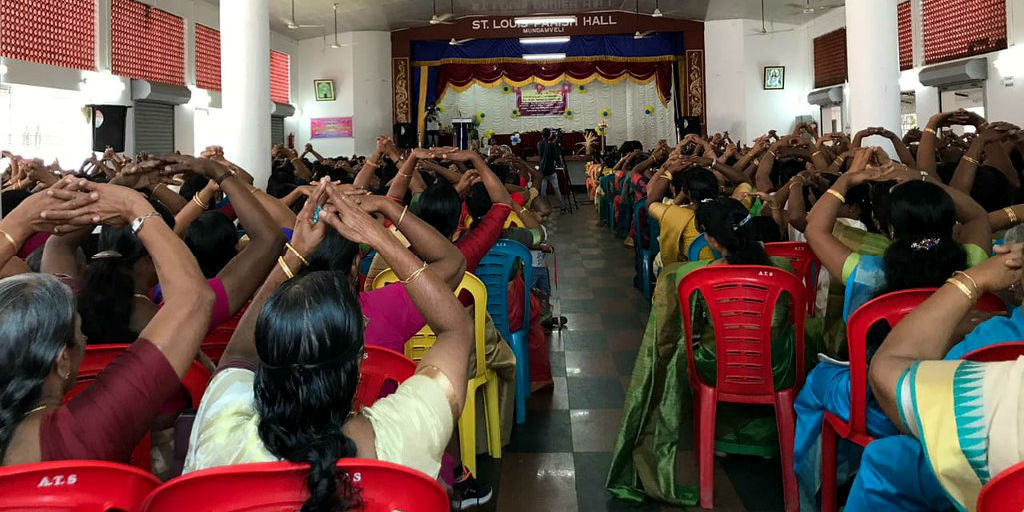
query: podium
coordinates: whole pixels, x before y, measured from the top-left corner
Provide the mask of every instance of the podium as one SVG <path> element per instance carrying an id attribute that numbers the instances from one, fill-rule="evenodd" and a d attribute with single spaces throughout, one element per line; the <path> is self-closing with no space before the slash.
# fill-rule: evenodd
<path id="1" fill-rule="evenodd" d="M 469 135 L 473 127 L 473 119 L 452 119 L 453 128 L 454 144 L 461 150 L 466 150 L 470 148 Z"/>

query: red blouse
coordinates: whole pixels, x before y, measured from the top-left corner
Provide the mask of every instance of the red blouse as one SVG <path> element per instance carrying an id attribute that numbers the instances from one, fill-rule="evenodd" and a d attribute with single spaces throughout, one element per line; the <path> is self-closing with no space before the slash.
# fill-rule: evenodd
<path id="1" fill-rule="evenodd" d="M 43 416 L 40 431 L 41 461 L 78 459 L 99 460 L 128 463 L 134 448 L 149 430 L 151 422 L 156 418 L 162 406 L 180 389 L 181 381 L 171 365 L 157 347 L 147 340 L 138 339 L 101 373 L 91 385 L 63 406 Z"/>
<path id="2" fill-rule="evenodd" d="M 456 247 L 460 250 L 467 261 L 466 272 L 474 272 L 479 262 L 494 245 L 500 236 L 506 221 L 512 210 L 511 206 L 503 203 L 495 203 L 481 221 L 455 243 Z"/>

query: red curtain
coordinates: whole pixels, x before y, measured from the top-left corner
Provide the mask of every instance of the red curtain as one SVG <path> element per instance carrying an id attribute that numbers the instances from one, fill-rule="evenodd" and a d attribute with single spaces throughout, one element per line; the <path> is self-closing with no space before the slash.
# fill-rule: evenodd
<path id="1" fill-rule="evenodd" d="M 77 69 L 95 70 L 95 2 L 91 0 L 0 0 L 0 56 Z"/>
<path id="2" fill-rule="evenodd" d="M 913 49 L 912 26 L 911 3 L 909 1 L 898 4 L 898 23 L 899 45 L 899 58 L 900 70 L 906 70 L 913 67 Z"/>
<path id="3" fill-rule="evenodd" d="M 148 80 L 170 84 L 185 85 L 185 60 L 184 23 L 182 18 L 134 0 L 114 0 L 111 4 L 111 54 L 113 74 L 123 77 Z"/>
<path id="4" fill-rule="evenodd" d="M 275 51 L 270 51 L 270 88 L 272 101 L 285 104 L 289 103 L 290 99 L 290 55 Z"/>
<path id="5" fill-rule="evenodd" d="M 1007 49 L 1007 29 L 1006 2 L 1002 0 L 924 0 L 922 6 L 925 64 L 930 64 Z"/>
<path id="6" fill-rule="evenodd" d="M 195 51 L 196 73 L 196 86 L 203 89 L 221 91 L 220 31 L 197 23 L 195 27 Z"/>
<path id="7" fill-rule="evenodd" d="M 655 79 L 662 99 L 666 101 L 671 98 L 672 76 L 672 63 L 668 61 L 644 62 L 627 62 L 599 60 L 595 61 L 542 63 L 534 64 L 516 62 L 469 64 L 446 64 L 441 66 L 438 84 L 438 94 L 441 95 L 449 85 L 459 88 L 465 87 L 476 81 L 487 83 L 493 83 L 501 79 L 505 79 L 511 82 L 525 82 L 534 77 L 546 81 L 555 80 L 564 74 L 575 80 L 586 80 L 595 75 L 607 80 L 617 79 L 627 75 L 637 80 Z"/>

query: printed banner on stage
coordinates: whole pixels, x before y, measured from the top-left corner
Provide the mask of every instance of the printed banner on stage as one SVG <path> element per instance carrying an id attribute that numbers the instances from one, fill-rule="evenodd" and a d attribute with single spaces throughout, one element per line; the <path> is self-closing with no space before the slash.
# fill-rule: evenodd
<path id="1" fill-rule="evenodd" d="M 569 89 L 568 85 L 563 83 L 561 87 L 544 88 L 536 87 L 517 88 L 517 106 L 520 116 L 560 116 L 565 112 L 567 105 L 567 94 Z"/>
<path id="2" fill-rule="evenodd" d="M 331 117 L 329 118 L 311 118 L 311 139 L 336 138 L 353 138 L 352 117 Z"/>

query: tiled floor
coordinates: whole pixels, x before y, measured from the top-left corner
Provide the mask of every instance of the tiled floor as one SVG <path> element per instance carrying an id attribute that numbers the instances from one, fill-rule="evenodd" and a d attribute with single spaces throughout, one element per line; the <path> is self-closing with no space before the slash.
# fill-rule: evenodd
<path id="1" fill-rule="evenodd" d="M 551 334 L 550 343 L 554 387 L 534 393 L 529 400 L 527 422 L 513 429 L 511 445 L 505 448 L 501 461 L 479 456 L 480 478 L 493 485 L 496 495 L 491 502 L 478 510 L 507 512 L 532 511 L 679 510 L 652 503 L 633 505 L 613 499 L 604 486 L 620 421 L 625 394 L 651 305 L 633 287 L 633 253 L 606 228 L 596 226 L 593 205 L 585 205 L 575 213 L 552 219 L 548 229 L 557 250 L 558 270 L 557 307 L 568 320 L 568 328 Z M 770 511 L 782 509 L 781 482 L 778 460 L 733 456 L 716 460 L 715 491 L 716 511 Z M 690 425 L 681 432 L 680 455 L 677 464 L 680 483 L 694 486 L 697 480 Z"/>

